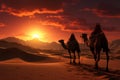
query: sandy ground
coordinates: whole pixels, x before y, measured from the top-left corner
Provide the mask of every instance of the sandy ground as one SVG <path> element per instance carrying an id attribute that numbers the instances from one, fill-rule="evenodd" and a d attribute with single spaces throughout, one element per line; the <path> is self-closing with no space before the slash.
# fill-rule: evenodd
<path id="1" fill-rule="evenodd" d="M 98 71 L 94 69 L 94 63 L 93 59 L 89 59 L 84 57 L 81 57 L 81 65 L 76 64 L 69 64 L 69 60 L 59 56 L 54 56 L 46 54 L 48 57 L 48 58 L 39 62 L 26 62 L 18 58 L 11 59 L 3 61 L 0 62 L 0 80 L 120 80 L 120 60 L 114 60 L 110 61 L 109 65 L 110 71 L 111 72 L 105 72 L 105 60 L 101 60 L 99 66 L 100 64 L 100 70 L 98 70 Z"/>

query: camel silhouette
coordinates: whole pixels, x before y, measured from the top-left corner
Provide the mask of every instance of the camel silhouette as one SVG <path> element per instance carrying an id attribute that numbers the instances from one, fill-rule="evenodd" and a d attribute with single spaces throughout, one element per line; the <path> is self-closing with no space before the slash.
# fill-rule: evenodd
<path id="1" fill-rule="evenodd" d="M 59 41 L 64 49 L 67 49 L 70 57 L 70 65 L 72 62 L 72 54 L 71 54 L 72 52 L 74 56 L 73 57 L 73 63 L 76 63 L 76 54 L 75 54 L 77 51 L 78 59 L 79 62 L 78 62 L 80 65 L 80 54 L 81 50 L 80 52 L 80 47 L 78 42 L 75 37 L 73 33 L 72 33 L 67 43 L 68 44 L 65 44 L 63 39 L 61 40 L 59 40 Z"/>
<path id="2" fill-rule="evenodd" d="M 100 53 L 103 48 L 103 52 L 107 53 L 106 54 L 106 58 L 107 62 L 106 67 L 106 71 L 109 71 L 108 67 L 109 57 L 109 53 L 108 55 L 109 50 L 108 45 L 108 41 L 105 35 L 101 29 L 100 24 L 97 24 L 94 30 L 91 34 L 90 38 L 88 39 L 86 32 L 85 34 L 84 32 L 81 36 L 84 41 L 85 44 L 89 47 L 90 47 L 90 49 L 94 57 L 95 63 L 95 68 L 98 69 L 98 63 L 100 60 Z"/>

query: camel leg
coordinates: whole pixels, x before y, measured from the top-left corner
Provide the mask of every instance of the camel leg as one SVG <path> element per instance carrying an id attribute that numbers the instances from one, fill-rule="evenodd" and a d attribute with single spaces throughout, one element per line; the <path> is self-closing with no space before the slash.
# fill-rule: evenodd
<path id="1" fill-rule="evenodd" d="M 97 58 L 97 56 L 94 51 L 92 51 L 94 58 L 95 62 Z"/>
<path id="2" fill-rule="evenodd" d="M 98 69 L 98 63 L 100 60 L 100 50 L 96 55 L 97 57 L 95 65 L 95 68 Z"/>
<path id="3" fill-rule="evenodd" d="M 76 63 L 76 57 L 75 52 L 73 53 L 74 55 L 73 63 Z"/>
<path id="4" fill-rule="evenodd" d="M 108 51 L 106 51 L 106 56 L 107 60 L 106 71 L 109 71 L 108 66 L 109 58 Z"/>
<path id="5" fill-rule="evenodd" d="M 96 60 L 97 57 L 95 51 L 94 53 L 94 48 L 90 47 L 90 49 L 94 57 L 95 62 Z"/>
<path id="6" fill-rule="evenodd" d="M 78 63 L 80 64 L 80 52 L 78 52 L 78 60 L 79 62 Z"/>
<path id="7" fill-rule="evenodd" d="M 70 65 L 72 62 L 72 58 L 71 53 L 72 52 L 68 51 L 69 52 L 70 60 Z"/>

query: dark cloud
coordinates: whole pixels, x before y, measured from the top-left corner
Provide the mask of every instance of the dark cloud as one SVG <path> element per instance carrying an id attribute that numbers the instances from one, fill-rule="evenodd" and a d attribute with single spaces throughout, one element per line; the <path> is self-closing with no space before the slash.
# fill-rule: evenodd
<path id="1" fill-rule="evenodd" d="M 1 0 L 0 4 L 1 2 L 1 5 L 4 4 L 9 7 L 15 9 L 19 10 L 24 9 L 29 10 L 38 9 L 47 8 L 49 10 L 55 10 L 60 9 L 63 4 L 63 1 L 65 0 L 53 0 L 55 1 L 49 0 Z"/>
<path id="2" fill-rule="evenodd" d="M 65 22 L 60 23 L 63 24 L 65 26 L 64 30 L 72 30 L 76 31 L 74 30 L 78 31 L 81 30 L 79 31 L 84 30 L 90 29 L 90 25 L 89 27 L 85 19 L 73 17 L 64 17 L 65 21 Z"/>
<path id="3" fill-rule="evenodd" d="M 33 15 L 37 13 L 39 14 L 50 13 L 57 14 L 55 13 L 63 12 L 62 8 L 63 4 L 63 1 L 65 0 L 53 0 L 55 1 L 47 0 L 1 0 L 0 3 L 0 12 L 6 12 L 16 16 L 21 16 L 19 17 L 25 16 L 29 16 Z"/>
<path id="4" fill-rule="evenodd" d="M 89 8 L 84 8 L 84 11 L 91 11 L 95 14 L 100 17 L 114 18 L 120 18 L 120 7 L 115 4 L 114 5 L 115 2 L 112 3 L 114 4 L 105 2 L 103 3 L 104 2 L 100 3 L 97 3 L 99 4 L 95 6 L 97 7 Z"/>
<path id="5" fill-rule="evenodd" d="M 51 26 L 59 28 L 62 30 L 67 31 L 76 31 L 87 30 L 91 29 L 91 25 L 90 27 L 89 25 L 85 19 L 79 18 L 72 16 L 68 16 L 53 14 L 55 15 L 51 14 L 53 15 L 47 15 L 43 17 L 41 14 L 41 16 L 37 16 L 39 19 L 38 20 L 41 25 Z M 42 17 L 42 21 L 41 19 Z"/>
<path id="6" fill-rule="evenodd" d="M 98 10 L 102 10 L 104 12 L 101 12 L 101 14 L 111 16 L 120 16 L 120 7 L 117 7 L 114 5 L 101 3 L 98 7 Z"/>
<path id="7" fill-rule="evenodd" d="M 41 24 L 50 26 L 62 28 L 60 29 L 64 30 L 75 31 L 86 30 L 90 30 L 95 26 L 96 22 L 99 22 L 103 24 L 104 25 L 103 22 L 104 19 L 101 19 L 101 17 L 104 18 L 110 18 L 108 17 L 115 18 L 120 18 L 120 13 L 119 0 L 98 0 L 94 1 L 86 0 L 0 0 L 0 12 L 5 12 L 11 14 L 15 16 L 21 17 L 28 16 L 32 16 L 33 18 L 39 20 L 37 21 L 42 21 Z M 111 23 L 116 24 L 111 20 L 108 21 L 110 22 L 105 24 L 106 26 L 103 26 L 104 30 L 108 30 L 108 31 L 112 30 L 113 26 L 115 31 L 118 30 L 118 25 L 116 26 L 113 25 L 109 26 L 109 23 Z"/>
<path id="8" fill-rule="evenodd" d="M 117 27 L 119 26 L 115 27 L 117 26 L 112 27 L 114 26 L 108 26 L 110 27 L 106 26 L 108 27 L 104 26 L 103 29 L 104 30 L 109 32 L 114 31 L 119 31 L 120 29 L 118 28 Z"/>

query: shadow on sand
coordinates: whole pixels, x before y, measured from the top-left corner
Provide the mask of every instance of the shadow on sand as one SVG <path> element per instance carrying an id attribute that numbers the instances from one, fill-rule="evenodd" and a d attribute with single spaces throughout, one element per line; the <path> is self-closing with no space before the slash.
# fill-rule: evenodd
<path id="1" fill-rule="evenodd" d="M 99 76 L 104 76 L 103 80 L 104 79 L 113 80 L 120 80 L 120 70 L 111 70 L 108 72 L 106 72 L 104 68 L 99 68 L 99 70 L 94 69 L 94 66 L 86 64 L 79 64 L 81 65 L 75 64 L 73 64 L 71 65 L 75 67 L 75 70 L 77 70 L 78 74 L 76 75 L 81 75 L 79 73 L 85 71 L 89 72 L 90 73 L 95 75 L 96 76 L 101 77 Z M 84 75 L 87 77 L 87 74 Z M 71 69 L 70 65 L 69 68 Z"/>
<path id="2" fill-rule="evenodd" d="M 17 48 L 8 48 L 6 49 L 0 49 L 0 61 L 2 61 L 11 59 L 15 58 L 19 58 L 25 61 L 30 62 L 36 62 L 44 60 L 49 57 L 46 56 L 40 55 L 39 55 L 28 53 Z"/>

